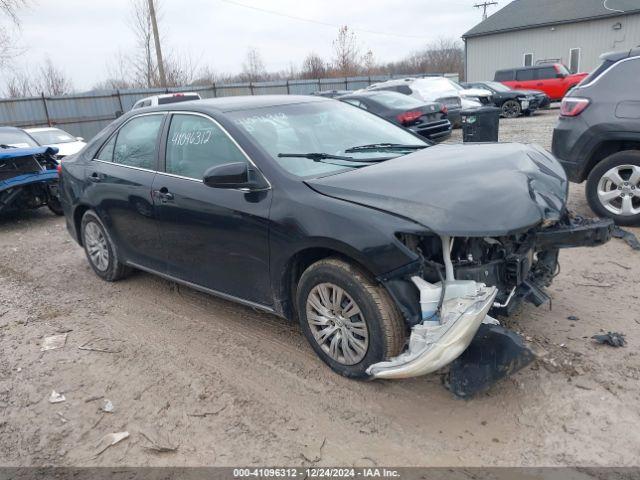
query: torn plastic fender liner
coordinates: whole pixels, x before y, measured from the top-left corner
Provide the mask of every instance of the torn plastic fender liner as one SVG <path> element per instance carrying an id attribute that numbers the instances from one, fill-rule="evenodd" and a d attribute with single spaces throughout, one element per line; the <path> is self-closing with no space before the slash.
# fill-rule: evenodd
<path id="1" fill-rule="evenodd" d="M 478 289 L 475 295 L 453 298 L 445 301 L 442 307 L 441 324 L 437 326 L 429 326 L 422 323 L 414 326 L 412 330 L 407 351 L 387 361 L 376 363 L 368 368 L 367 373 L 374 378 L 382 378 L 387 379 L 412 377 L 431 373 L 450 363 L 463 353 L 470 343 L 494 302 L 497 292 L 496 288 L 478 284 Z"/>

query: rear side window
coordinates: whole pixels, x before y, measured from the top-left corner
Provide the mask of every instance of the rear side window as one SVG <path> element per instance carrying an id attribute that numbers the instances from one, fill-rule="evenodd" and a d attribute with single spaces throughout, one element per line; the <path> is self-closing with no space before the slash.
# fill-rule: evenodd
<path id="1" fill-rule="evenodd" d="M 602 75 L 608 68 L 612 66 L 615 62 L 609 60 L 605 60 L 594 70 L 586 77 L 581 81 L 580 85 L 585 85 L 593 81 Z"/>
<path id="2" fill-rule="evenodd" d="M 543 68 L 538 68 L 536 78 L 539 79 L 549 79 L 556 78 L 557 74 L 556 68 L 552 67 L 545 67 Z"/>
<path id="3" fill-rule="evenodd" d="M 177 114 L 172 117 L 166 149 L 166 172 L 172 174 L 199 180 L 203 179 L 204 173 L 211 167 L 228 163 L 241 162 L 247 162 L 246 158 L 225 132 L 212 121 L 207 118 L 197 115 Z"/>
<path id="4" fill-rule="evenodd" d="M 523 70 L 518 70 L 516 73 L 516 80 L 519 81 L 530 81 L 536 79 L 536 74 L 535 69 L 525 69 Z"/>
<path id="5" fill-rule="evenodd" d="M 512 70 L 500 70 L 495 73 L 494 80 L 500 82 L 506 81 L 510 81 L 514 80 L 514 71 Z"/>
<path id="6" fill-rule="evenodd" d="M 151 170 L 155 170 L 155 155 L 158 137 L 163 118 L 163 114 L 147 115 L 134 118 L 125 124 L 102 148 L 96 158 L 101 160 L 123 165 Z"/>

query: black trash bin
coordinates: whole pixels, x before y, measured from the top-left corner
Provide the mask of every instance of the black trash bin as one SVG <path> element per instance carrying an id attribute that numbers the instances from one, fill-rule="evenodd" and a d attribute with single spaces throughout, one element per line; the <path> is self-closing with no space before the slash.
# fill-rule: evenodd
<path id="1" fill-rule="evenodd" d="M 500 109 L 495 107 L 478 107 L 480 108 L 469 109 L 461 111 L 461 120 L 463 132 L 463 142 L 498 142 Z"/>

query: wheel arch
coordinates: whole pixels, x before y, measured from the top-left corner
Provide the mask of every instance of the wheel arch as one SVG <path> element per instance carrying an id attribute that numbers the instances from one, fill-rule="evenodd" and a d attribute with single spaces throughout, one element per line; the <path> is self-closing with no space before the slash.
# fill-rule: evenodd
<path id="1" fill-rule="evenodd" d="M 83 246 L 81 230 L 81 225 L 82 219 L 85 213 L 89 210 L 91 210 L 91 207 L 85 204 L 78 204 L 73 211 L 73 224 L 75 232 L 75 238 L 79 245 Z"/>
<path id="2" fill-rule="evenodd" d="M 304 271 L 310 266 L 320 260 L 331 257 L 337 258 L 357 266 L 372 279 L 376 278 L 371 266 L 365 257 L 349 246 L 333 240 L 325 243 L 305 246 L 291 255 L 281 270 L 276 289 L 276 301 L 285 317 L 293 319 L 297 317 L 295 305 L 298 282 Z"/>
<path id="3" fill-rule="evenodd" d="M 597 142 L 594 147 L 591 148 L 586 166 L 581 175 L 581 181 L 585 181 L 596 165 L 606 158 L 615 153 L 626 151 L 640 151 L 640 134 L 633 136 L 626 135 L 620 136 L 606 137 Z"/>

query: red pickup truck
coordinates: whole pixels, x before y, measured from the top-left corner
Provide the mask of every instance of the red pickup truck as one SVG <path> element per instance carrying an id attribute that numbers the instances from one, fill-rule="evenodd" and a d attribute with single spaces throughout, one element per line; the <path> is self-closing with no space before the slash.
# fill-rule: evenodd
<path id="1" fill-rule="evenodd" d="M 499 70 L 497 70 L 493 79 L 515 89 L 529 89 L 542 91 L 548 95 L 552 101 L 557 101 L 562 99 L 568 91 L 578 84 L 584 78 L 589 74 L 581 73 L 571 74 L 565 66 L 561 64 L 548 64 L 542 65 Z"/>

